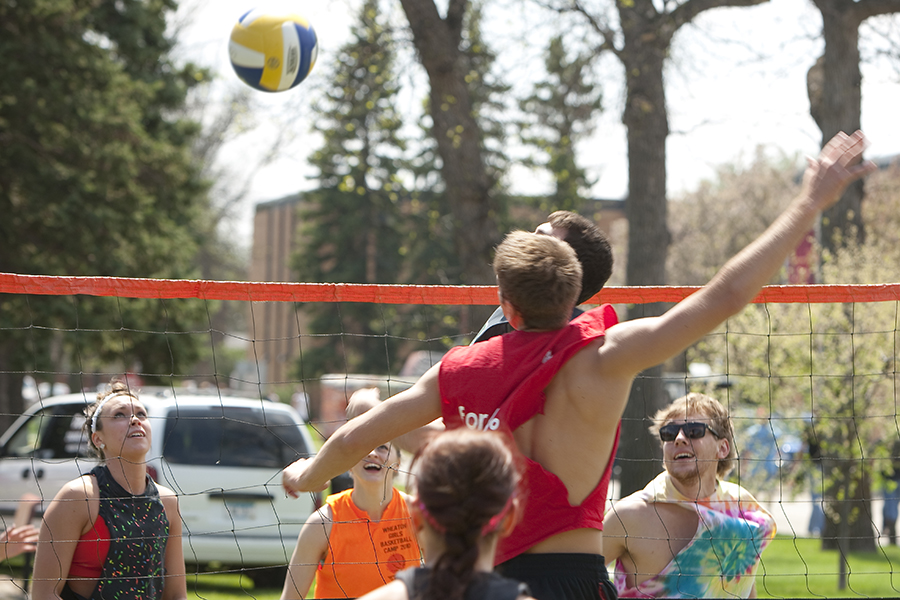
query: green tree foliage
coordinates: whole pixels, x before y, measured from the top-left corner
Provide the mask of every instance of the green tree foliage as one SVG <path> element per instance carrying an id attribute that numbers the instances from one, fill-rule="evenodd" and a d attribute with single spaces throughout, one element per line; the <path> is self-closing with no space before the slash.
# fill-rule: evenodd
<path id="1" fill-rule="evenodd" d="M 706 11 L 722 7 L 752 6 L 766 0 L 678 0 L 670 2 L 655 2 L 651 0 L 617 0 L 614 4 L 616 16 L 609 14 L 610 3 L 599 1 L 550 0 L 541 4 L 564 13 L 579 14 L 598 36 L 586 42 L 598 50 L 609 50 L 623 63 L 625 80 L 623 123 L 627 129 L 628 163 L 628 192 L 625 209 L 629 229 L 626 283 L 631 286 L 664 284 L 668 282 L 665 270 L 670 239 L 667 227 L 666 142 L 669 132 L 664 72 L 676 33 Z M 661 385 L 662 367 L 657 366 L 646 370 L 633 383 L 622 421 L 621 444 L 618 451 L 619 461 L 629 461 L 630 468 L 624 470 L 620 483 L 623 496 L 641 489 L 659 472 L 660 460 L 637 460 L 654 443 L 645 427 L 646 420 L 665 404 L 667 398 Z M 663 314 L 664 302 L 629 306 L 627 320 Z"/>
<path id="2" fill-rule="evenodd" d="M 301 248 L 293 263 L 302 281 L 372 283 L 456 284 L 463 280 L 463 264 L 456 246 L 459 223 L 452 218 L 445 181 L 439 176 L 440 160 L 435 139 L 427 135 L 411 144 L 401 136 L 402 121 L 396 106 L 399 85 L 395 69 L 396 44 L 375 0 L 365 2 L 348 43 L 341 49 L 328 77 L 333 85 L 317 108 L 317 130 L 325 140 L 310 162 L 319 170 L 320 189 L 304 196 L 299 235 Z M 327 372 L 370 373 L 396 373 L 411 349 L 441 350 L 454 343 L 454 337 L 479 327 L 466 308 L 346 304 L 302 308 L 311 319 L 310 328 L 321 342 L 304 348 L 300 375 L 306 378 Z M 481 10 L 467 11 L 461 46 L 475 116 L 484 132 L 481 142 L 495 188 L 508 162 L 502 151 L 506 126 L 500 117 L 503 95 L 509 90 L 491 74 L 495 58 L 481 38 Z M 432 130 L 430 123 L 422 123 L 423 130 Z"/>
<path id="3" fill-rule="evenodd" d="M 714 365 L 714 372 L 727 373 L 732 384 L 727 397 L 736 424 L 738 449 L 748 446 L 737 474 L 748 488 L 766 494 L 790 495 L 797 484 L 807 485 L 821 473 L 826 499 L 826 545 L 833 547 L 836 539 L 847 543 L 845 550 L 874 550 L 870 499 L 872 485 L 888 467 L 887 455 L 899 437 L 896 398 L 896 349 L 900 340 L 897 302 L 840 304 L 783 304 L 751 305 L 688 352 L 691 360 Z M 687 284 L 708 278 L 705 269 L 714 269 L 731 254 L 730 244 L 742 244 L 739 238 L 755 236 L 770 212 L 776 214 L 794 193 L 796 167 L 768 162 L 759 155 L 749 169 L 720 168 L 718 183 L 702 185 L 700 190 L 672 204 L 673 264 L 687 264 L 692 256 L 699 265 L 699 272 L 686 272 L 682 279 Z M 867 184 L 873 191 L 866 201 L 873 227 L 864 245 L 850 239 L 837 253 L 822 252 L 821 275 L 826 281 L 848 283 L 894 282 L 899 279 L 897 229 L 900 223 L 893 207 L 900 182 L 900 171 L 876 173 Z M 777 428 L 818 444 L 822 454 L 819 463 L 780 455 L 778 448 L 770 448 L 769 457 L 784 460 L 776 480 L 754 461 L 765 458 L 747 437 L 750 424 Z M 716 236 L 702 230 L 715 226 Z M 721 255 L 717 261 L 711 257 L 716 251 Z"/>
<path id="4" fill-rule="evenodd" d="M 413 203 L 410 210 L 415 222 L 410 230 L 410 263 L 414 266 L 413 283 L 457 284 L 465 281 L 464 268 L 456 248 L 459 223 L 455 221 L 440 173 L 440 160 L 430 115 L 430 98 L 424 102 L 424 118 L 419 124 L 422 137 L 416 141 L 415 156 L 410 158 L 411 171 L 414 177 Z M 505 151 L 508 126 L 503 117 L 505 110 L 504 99 L 511 88 L 495 73 L 496 54 L 482 37 L 483 5 L 476 2 L 465 13 L 460 45 L 461 59 L 465 66 L 465 81 L 472 104 L 472 112 L 479 127 L 480 145 L 497 204 L 494 218 L 504 230 L 508 228 L 508 197 L 505 192 L 503 181 L 509 166 L 509 159 Z"/>
<path id="5" fill-rule="evenodd" d="M 409 164 L 415 181 L 409 213 L 413 221 L 408 233 L 410 283 L 433 284 L 458 284 L 471 280 L 459 251 L 460 235 L 459 229 L 466 226 L 456 218 L 441 173 L 441 159 L 434 133 L 430 96 L 424 103 L 424 118 L 418 123 L 423 136 L 418 140 Z M 478 131 L 479 144 L 495 207 L 490 214 L 503 232 L 513 225 L 509 212 L 510 199 L 506 192 L 504 181 L 510 162 L 506 153 L 508 122 L 506 118 L 506 97 L 511 88 L 496 71 L 496 54 L 483 37 L 484 3 L 476 2 L 465 11 L 459 45 L 461 69 Z M 488 307 L 466 306 L 424 308 L 420 314 L 432 313 L 426 322 L 442 325 L 437 329 L 431 328 L 424 337 L 428 339 L 440 336 L 448 343 L 447 334 L 451 332 L 464 335 L 477 330 L 492 309 Z M 461 133 L 458 127 L 455 133 L 447 133 L 454 144 L 461 144 Z"/>
<path id="6" fill-rule="evenodd" d="M 204 75 L 192 66 L 180 68 L 167 56 L 173 42 L 165 35 L 166 17 L 176 6 L 169 0 L 102 2 L 79 0 L 19 0 L 0 2 L 0 213 L 0 270 L 19 273 L 161 277 L 188 277 L 195 274 L 192 265 L 199 240 L 192 227 L 205 205 L 205 187 L 189 156 L 189 144 L 197 125 L 173 116 L 183 102 L 187 88 Z M 114 356 L 125 365 L 138 362 L 150 373 L 170 374 L 188 365 L 193 352 L 189 336 L 156 337 L 138 333 L 150 330 L 180 332 L 200 309 L 142 302 L 58 299 L 31 299 L 9 296 L 1 299 L 0 320 L 4 328 L 0 346 L 0 413 L 18 413 L 22 369 L 31 368 L 54 370 L 45 338 L 54 328 L 100 329 L 113 320 L 117 334 L 115 344 L 105 337 L 63 342 L 83 360 Z"/>
<path id="7" fill-rule="evenodd" d="M 584 195 L 593 183 L 577 163 L 575 144 L 593 133 L 593 118 L 602 107 L 602 93 L 588 81 L 589 70 L 596 55 L 584 53 L 569 60 L 562 35 L 551 39 L 545 58 L 547 78 L 536 83 L 531 95 L 519 102 L 527 120 L 522 123 L 521 140 L 536 149 L 542 157 L 530 160 L 530 164 L 542 167 L 551 173 L 555 184 L 554 192 L 541 206 L 546 213 L 556 210 L 580 210 L 584 202 Z"/>
<path id="8" fill-rule="evenodd" d="M 454 0 L 436 4 L 434 0 L 399 0 L 407 18 L 418 58 L 428 76 L 430 126 L 436 145 L 444 192 L 452 215 L 456 252 L 463 267 L 460 273 L 462 283 L 485 284 L 493 282 L 494 278 L 491 268 L 492 249 L 499 239 L 497 216 L 501 211 L 495 192 L 496 178 L 487 165 L 482 127 L 478 120 L 477 100 L 473 98 L 472 62 L 468 59 L 465 38 L 468 14 L 473 5 L 469 0 Z"/>
<path id="9" fill-rule="evenodd" d="M 312 155 L 311 163 L 318 171 L 320 189 L 305 196 L 300 235 L 302 249 L 294 259 L 300 281 L 372 283 L 394 283 L 402 281 L 404 246 L 401 199 L 407 197 L 399 176 L 405 142 L 399 134 L 403 123 L 395 105 L 399 88 L 394 70 L 395 43 L 375 0 L 366 0 L 351 31 L 351 39 L 340 50 L 327 78 L 334 83 L 315 107 L 316 119 L 315 130 L 323 136 L 323 146 Z M 373 304 L 345 304 L 306 307 L 312 331 L 350 333 L 336 342 L 303 351 L 303 376 L 328 372 L 390 372 L 389 359 L 398 341 L 387 337 L 386 323 L 396 308 Z"/>
<path id="10" fill-rule="evenodd" d="M 495 70 L 497 55 L 483 36 L 484 2 L 475 2 L 465 14 L 462 42 L 460 47 L 468 69 L 464 78 L 471 97 L 473 113 L 481 131 L 481 141 L 488 175 L 501 203 L 496 208 L 498 220 L 502 222 L 505 215 L 503 180 L 509 166 L 509 159 L 506 153 L 508 123 L 504 116 L 508 111 L 505 99 L 511 88 Z"/>

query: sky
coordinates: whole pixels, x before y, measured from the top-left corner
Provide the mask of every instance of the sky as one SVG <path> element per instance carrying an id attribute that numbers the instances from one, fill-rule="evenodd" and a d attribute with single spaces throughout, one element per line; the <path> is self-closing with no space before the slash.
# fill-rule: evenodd
<path id="1" fill-rule="evenodd" d="M 808 111 L 806 72 L 822 52 L 821 19 L 809 0 L 772 0 L 751 8 L 725 8 L 708 11 L 676 35 L 666 73 L 666 89 L 671 133 L 667 145 L 669 198 L 695 189 L 702 180 L 712 178 L 719 164 L 750 161 L 760 146 L 771 156 L 817 154 L 821 136 Z M 226 146 L 221 157 L 225 168 L 250 182 L 249 193 L 237 211 L 238 234 L 248 246 L 254 205 L 315 187 L 306 158 L 318 141 L 310 132 L 310 102 L 325 83 L 323 75 L 347 36 L 359 0 L 183 0 L 175 21 L 179 27 L 179 55 L 213 69 L 218 75 L 217 91 L 241 85 L 228 63 L 228 35 L 240 15 L 254 7 L 287 6 L 309 18 L 319 38 L 318 62 L 309 79 L 290 91 L 274 94 L 253 92 L 257 110 L 245 133 Z M 620 121 L 623 103 L 622 68 L 612 55 L 601 60 L 597 72 L 604 92 L 604 111 L 597 117 L 594 135 L 580 144 L 580 161 L 596 181 L 591 191 L 597 198 L 622 198 L 628 193 L 626 132 Z M 506 79 L 526 90 L 530 74 L 543 68 L 542 54 L 554 24 L 532 4 L 518 0 L 495 0 L 486 16 L 491 24 L 489 31 Z M 881 59 L 863 65 L 862 128 L 869 138 L 869 158 L 900 154 L 900 64 Z M 549 179 L 515 166 L 508 177 L 513 193 L 549 189 Z M 293 143 L 279 152 L 275 160 L 263 168 L 255 168 L 271 139 L 283 128 L 293 133 Z M 880 31 L 890 26 L 896 44 L 900 26 L 877 22 Z M 406 69 L 407 75 L 415 85 L 424 86 L 424 79 L 411 74 L 417 69 Z M 411 91 L 406 102 L 417 103 L 419 98 Z M 877 39 L 868 29 L 862 30 L 867 39 Z M 402 25 L 402 13 L 395 16 Z"/>

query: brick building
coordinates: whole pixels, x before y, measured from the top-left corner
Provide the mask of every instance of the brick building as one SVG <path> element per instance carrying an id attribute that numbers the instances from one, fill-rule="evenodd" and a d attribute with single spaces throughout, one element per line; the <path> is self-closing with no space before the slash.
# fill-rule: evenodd
<path id="1" fill-rule="evenodd" d="M 300 331 L 305 328 L 305 317 L 294 302 L 252 302 L 249 309 L 248 325 L 252 342 L 248 351 L 248 361 L 259 369 L 259 382 L 265 387 L 282 385 L 297 380 L 292 371 L 300 351 Z M 290 267 L 290 260 L 295 247 L 295 234 L 299 222 L 298 211 L 303 199 L 297 194 L 258 204 L 255 210 L 249 281 L 282 282 L 298 281 Z"/>

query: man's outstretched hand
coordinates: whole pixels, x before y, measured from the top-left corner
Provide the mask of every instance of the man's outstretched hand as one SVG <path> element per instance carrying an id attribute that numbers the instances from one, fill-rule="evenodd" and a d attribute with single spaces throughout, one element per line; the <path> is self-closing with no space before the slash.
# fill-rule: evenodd
<path id="1" fill-rule="evenodd" d="M 320 492 L 325 490 L 328 486 L 328 482 L 315 488 L 310 488 L 306 487 L 303 481 L 303 477 L 309 464 L 309 459 L 300 459 L 284 468 L 282 476 L 282 484 L 285 491 L 289 496 L 296 498 L 303 492 Z"/>
<path id="2" fill-rule="evenodd" d="M 824 147 L 817 158 L 807 157 L 808 167 L 803 178 L 803 195 L 815 202 L 818 210 L 824 210 L 836 203 L 850 183 L 875 171 L 878 167 L 870 161 L 860 161 L 866 146 L 865 136 L 860 130 L 850 135 L 841 132 L 834 136 Z"/>

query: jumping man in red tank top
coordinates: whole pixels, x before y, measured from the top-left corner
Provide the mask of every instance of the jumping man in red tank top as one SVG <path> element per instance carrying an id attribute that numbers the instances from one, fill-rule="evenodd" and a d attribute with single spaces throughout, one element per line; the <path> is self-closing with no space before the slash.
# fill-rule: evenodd
<path id="1" fill-rule="evenodd" d="M 514 232 L 498 247 L 494 263 L 501 307 L 516 331 L 466 348 L 455 349 L 410 387 L 337 430 L 313 459 L 301 460 L 284 469 L 283 486 L 291 494 L 324 490 L 330 478 L 347 470 L 372 448 L 428 424 L 443 415 L 448 427 L 463 426 L 507 431 L 526 460 L 525 515 L 501 550 L 500 570 L 505 576 L 522 578 L 539 600 L 615 597 L 607 586 L 603 557 L 602 517 L 610 466 L 615 453 L 620 419 L 636 374 L 674 356 L 743 308 L 781 267 L 823 210 L 834 204 L 848 184 L 874 170 L 872 162 L 859 162 L 865 145 L 862 133 L 836 135 L 809 165 L 800 195 L 761 236 L 729 261 L 707 285 L 661 316 L 617 323 L 609 306 L 597 308 L 568 323 L 580 288 L 581 268 L 570 247 L 551 236 Z M 557 511 L 561 518 L 544 515 L 545 510 Z"/>

